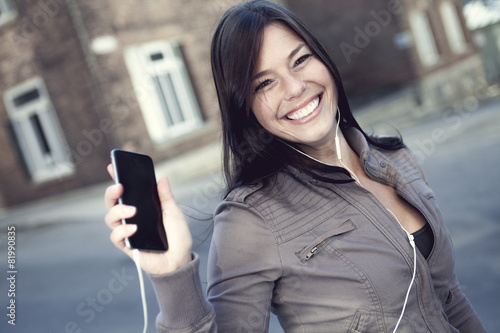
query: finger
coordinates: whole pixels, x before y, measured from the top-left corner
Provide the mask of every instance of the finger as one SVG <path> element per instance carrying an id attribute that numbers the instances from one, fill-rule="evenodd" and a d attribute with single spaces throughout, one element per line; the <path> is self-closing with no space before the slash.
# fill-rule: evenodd
<path id="1" fill-rule="evenodd" d="M 109 174 L 111 177 L 112 178 L 114 179 L 114 171 L 113 166 L 114 165 L 110 164 L 107 166 L 107 170 Z"/>
<path id="2" fill-rule="evenodd" d="M 132 254 L 130 253 L 132 252 L 127 250 L 131 250 L 126 247 L 125 240 L 125 238 L 130 237 L 137 231 L 137 225 L 133 224 L 124 224 L 117 227 L 111 232 L 110 237 L 111 242 L 119 249 L 126 252 L 128 254 Z"/>
<path id="3" fill-rule="evenodd" d="M 104 198 L 106 206 L 108 210 L 112 207 L 116 205 L 119 199 L 123 193 L 123 186 L 120 184 L 115 184 L 111 185 L 106 189 Z"/>
<path id="4" fill-rule="evenodd" d="M 136 207 L 132 206 L 122 205 L 115 205 L 109 210 L 104 219 L 106 224 L 112 229 L 113 229 L 122 224 L 122 219 L 127 219 L 133 217 L 136 213 Z"/>

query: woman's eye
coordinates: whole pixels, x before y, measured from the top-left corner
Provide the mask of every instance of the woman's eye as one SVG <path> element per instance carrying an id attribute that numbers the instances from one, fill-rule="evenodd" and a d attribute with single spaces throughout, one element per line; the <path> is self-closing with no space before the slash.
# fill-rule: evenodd
<path id="1" fill-rule="evenodd" d="M 306 54 L 302 56 L 297 59 L 294 64 L 294 67 L 296 67 L 300 65 L 310 58 L 313 55 L 311 54 Z"/>
<path id="2" fill-rule="evenodd" d="M 254 91 L 257 92 L 261 90 L 273 82 L 269 79 L 267 79 L 263 81 L 258 84 Z"/>

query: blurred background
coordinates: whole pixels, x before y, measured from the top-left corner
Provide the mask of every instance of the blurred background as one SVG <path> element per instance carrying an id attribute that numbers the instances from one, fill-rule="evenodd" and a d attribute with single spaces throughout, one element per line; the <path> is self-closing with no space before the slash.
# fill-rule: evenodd
<path id="1" fill-rule="evenodd" d="M 195 249 L 205 260 L 210 238 L 211 213 L 222 195 L 220 124 L 217 100 L 211 77 L 209 50 L 211 36 L 224 10 L 241 1 L 229 0 L 107 0 L 0 0 L 0 148 L 0 259 L 3 277 L 0 281 L 0 303 L 5 312 L 0 323 L 1 332 L 129 332 L 142 330 L 142 314 L 137 276 L 133 263 L 109 243 L 109 231 L 103 222 L 105 210 L 102 198 L 105 187 L 111 183 L 105 169 L 110 162 L 109 150 L 119 148 L 149 154 L 156 163 L 158 176 L 169 175 L 177 199 L 190 219 L 190 225 L 196 240 Z M 337 64 L 355 116 L 368 133 L 395 134 L 397 129 L 422 163 L 441 205 L 456 247 L 457 273 L 465 291 L 490 332 L 500 331 L 500 286 L 500 196 L 497 189 L 500 181 L 500 0 L 465 1 L 457 0 L 389 0 L 313 1 L 276 0 L 292 10 L 312 29 Z M 8 324 L 7 307 L 12 297 L 8 296 L 8 227 L 16 228 L 16 326 Z M 154 318 L 158 310 L 151 286 L 147 280 L 150 331 L 154 333 Z M 281 332 L 273 317 L 270 332 Z M 202 282 L 206 278 L 202 259 Z"/>

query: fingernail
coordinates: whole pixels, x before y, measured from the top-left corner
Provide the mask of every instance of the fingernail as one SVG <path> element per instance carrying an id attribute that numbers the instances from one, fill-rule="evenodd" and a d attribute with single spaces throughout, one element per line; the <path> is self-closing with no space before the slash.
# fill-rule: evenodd
<path id="1" fill-rule="evenodd" d="M 135 224 L 127 224 L 127 229 L 131 232 L 136 231 L 137 229 L 137 225 Z"/>

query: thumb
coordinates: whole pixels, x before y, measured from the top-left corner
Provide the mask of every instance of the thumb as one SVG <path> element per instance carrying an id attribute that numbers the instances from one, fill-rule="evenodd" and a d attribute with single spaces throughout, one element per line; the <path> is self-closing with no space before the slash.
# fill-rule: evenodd
<path id="1" fill-rule="evenodd" d="M 158 190 L 161 202 L 173 199 L 173 193 L 172 193 L 168 178 L 166 177 L 162 177 L 158 182 Z"/>
<path id="2" fill-rule="evenodd" d="M 162 210 L 164 213 L 171 214 L 178 213 L 182 213 L 175 200 L 168 180 L 166 177 L 162 177 L 158 182 L 158 193 Z"/>
<path id="3" fill-rule="evenodd" d="M 175 200 L 167 178 L 163 176 L 158 183 L 158 192 L 161 205 L 163 212 L 163 221 L 166 232 L 169 245 L 169 251 L 176 252 L 190 252 L 192 247 L 192 239 L 189 227 L 183 213 L 177 204 Z"/>

